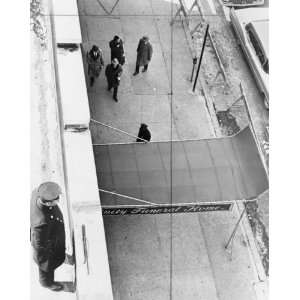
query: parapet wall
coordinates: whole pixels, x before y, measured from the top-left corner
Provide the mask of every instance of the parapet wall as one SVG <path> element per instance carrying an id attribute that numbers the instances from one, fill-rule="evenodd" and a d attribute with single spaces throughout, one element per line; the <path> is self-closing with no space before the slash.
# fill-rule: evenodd
<path id="1" fill-rule="evenodd" d="M 33 1 L 33 6 L 41 4 L 41 9 L 36 6 L 34 18 L 38 27 L 33 26 L 31 44 L 32 53 L 31 96 L 31 182 L 32 190 L 44 181 L 54 181 L 61 185 L 63 192 L 61 206 L 64 215 L 67 234 L 67 250 L 69 254 L 75 253 L 76 263 L 76 298 L 80 300 L 85 299 L 113 299 L 106 244 L 102 216 L 98 213 L 86 215 L 73 209 L 78 203 L 96 201 L 100 202 L 90 133 L 88 129 L 90 119 L 89 108 L 80 43 L 81 37 L 77 5 L 77 0 L 65 0 Z M 38 287 L 38 278 L 32 278 L 35 282 Z M 42 297 L 33 291 L 32 296 Z M 90 247 L 85 249 L 86 241 Z M 84 225 L 85 231 L 85 238 L 82 229 Z M 90 263 L 88 271 L 86 264 Z"/>

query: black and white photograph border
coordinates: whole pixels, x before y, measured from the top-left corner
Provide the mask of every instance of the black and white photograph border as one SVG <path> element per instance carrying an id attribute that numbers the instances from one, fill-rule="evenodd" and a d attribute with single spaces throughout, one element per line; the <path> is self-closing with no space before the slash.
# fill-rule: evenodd
<path id="1" fill-rule="evenodd" d="M 299 242 L 297 238 L 299 225 L 297 215 L 298 209 L 297 192 L 299 157 L 299 144 L 297 141 L 297 131 L 298 127 L 297 120 L 298 104 L 296 100 L 298 95 L 295 91 L 298 69 L 296 51 L 298 44 L 295 40 L 296 32 L 295 33 L 297 16 L 296 15 L 298 4 L 295 7 L 295 14 L 291 11 L 285 16 L 282 12 L 282 8 L 283 4 L 277 3 L 271 3 L 271 17 L 272 21 L 270 38 L 272 46 L 271 55 L 270 106 L 269 110 L 270 116 L 270 138 L 271 142 L 270 153 L 271 158 L 270 163 L 270 225 L 268 229 L 271 233 L 270 262 L 270 280 L 271 284 L 270 293 L 270 299 L 297 299 L 297 271 L 299 267 Z M 32 145 L 30 149 L 30 139 L 34 139 L 32 132 L 37 129 L 30 127 L 35 116 L 29 114 L 28 105 L 32 100 L 32 90 L 29 98 L 29 89 L 32 84 L 32 77 L 29 76 L 30 68 L 30 63 L 25 59 L 21 59 L 18 63 L 18 77 L 15 72 L 17 70 L 11 66 L 13 61 L 6 59 L 7 53 L 6 47 L 3 47 L 3 52 L 1 57 L 5 58 L 2 64 L 4 72 L 0 75 L 4 83 L 3 88 L 3 98 L 11 99 L 4 104 L 3 124 L 6 124 L 4 131 L 3 146 L 1 150 L 2 166 L 3 166 L 2 179 L 4 189 L 3 206 L 3 215 L 1 219 L 2 236 L 3 244 L 1 251 L 4 266 L 1 271 L 1 277 L 3 284 L 4 282 L 2 291 L 4 299 L 39 299 L 34 297 L 31 289 L 32 285 L 32 280 L 36 280 L 36 284 L 38 284 L 38 273 L 32 273 L 32 267 L 34 263 L 32 256 L 32 250 L 29 237 L 30 227 L 29 217 L 30 205 L 30 197 L 34 187 L 38 187 L 40 183 L 58 178 L 59 174 L 49 176 L 44 173 L 39 180 L 34 178 L 34 176 L 39 176 L 37 170 L 32 167 L 33 166 L 29 159 L 32 154 Z M 111 144 L 117 149 L 117 144 L 130 144 L 137 136 L 140 123 L 144 122 L 148 124 L 151 134 L 151 140 L 149 144 L 145 142 L 136 146 L 136 151 L 145 147 L 153 145 L 157 142 L 163 141 L 163 133 L 170 137 L 169 132 L 162 133 L 160 137 L 156 132 L 159 132 L 154 125 L 158 123 L 160 113 L 165 119 L 170 116 L 164 112 L 151 111 L 152 105 L 157 99 L 159 92 L 155 92 L 156 99 L 151 99 L 144 107 L 142 101 L 143 91 L 139 91 L 141 94 L 139 98 L 133 100 L 141 102 L 140 109 L 132 112 L 125 109 L 129 102 L 122 103 L 122 96 L 128 94 L 133 90 L 133 94 L 138 87 L 134 86 L 130 88 L 130 82 L 126 82 L 126 76 L 132 76 L 126 69 L 126 63 L 130 64 L 131 70 L 135 63 L 135 59 L 133 55 L 125 63 L 124 78 L 121 77 L 119 93 L 119 101 L 116 105 L 123 105 L 124 112 L 130 114 L 140 114 L 140 119 L 133 131 L 128 130 L 130 127 L 125 128 L 121 125 L 126 123 L 121 115 L 120 124 L 109 123 L 109 119 L 105 119 L 105 114 L 101 114 L 101 109 L 108 111 L 111 106 L 102 106 L 100 110 L 97 109 L 97 105 L 91 106 L 91 116 L 101 116 L 99 121 L 104 124 L 124 131 L 134 136 L 126 135 L 125 140 L 119 140 L 124 134 L 114 129 L 111 129 L 116 137 L 111 143 L 107 140 L 102 141 L 101 136 L 109 137 L 109 133 L 108 128 L 103 126 L 102 130 L 98 134 L 97 124 L 90 125 L 90 130 L 96 132 L 95 140 L 91 140 L 93 144 Z M 3 3 L 3 11 L 11 11 L 15 16 L 12 23 L 11 15 L 3 16 L 3 42 L 6 45 L 11 45 L 11 51 L 9 55 L 14 56 L 20 55 L 27 58 L 32 57 L 32 46 L 25 29 L 28 28 L 29 13 L 25 14 L 28 7 L 27 2 L 23 5 L 13 5 L 9 8 L 7 3 Z M 154 204 L 142 203 L 140 201 L 152 200 L 151 197 L 147 197 L 147 190 L 141 185 L 140 187 L 143 191 L 142 196 L 132 190 L 126 192 L 118 190 L 114 190 L 118 195 L 108 193 L 109 182 L 110 172 L 104 172 L 103 175 L 105 185 L 98 187 L 103 190 L 99 192 L 106 204 L 113 201 L 113 207 L 120 207 L 121 200 L 127 208 L 134 203 L 134 207 Z M 133 216 L 129 215 L 124 217 L 116 216 L 103 217 L 103 229 L 107 230 L 112 239 L 120 239 L 120 245 L 126 253 L 126 247 L 129 247 L 130 243 L 125 241 L 123 244 L 121 238 L 125 237 L 125 231 L 129 228 L 135 232 L 133 217 L 143 222 L 143 218 L 153 218 L 153 216 Z M 80 215 L 80 220 L 91 224 L 99 221 L 99 217 L 94 218 L 89 211 L 100 211 L 101 217 L 101 206 L 99 209 L 99 203 L 93 202 L 78 201 L 74 207 L 74 211 Z M 226 254 L 228 259 L 234 261 L 239 247 L 252 241 L 244 241 L 239 236 L 239 231 L 235 232 L 235 226 L 233 226 L 231 231 L 228 231 L 228 245 Z M 192 130 L 187 137 L 183 136 L 184 128 L 175 126 L 183 120 L 174 120 L 174 128 L 171 129 L 176 136 L 176 141 L 199 139 Z M 111 258 L 109 252 L 107 258 L 109 263 L 110 273 L 117 274 L 117 271 L 111 267 L 119 268 L 122 262 L 121 258 L 116 255 L 119 253 L 108 245 L 108 250 L 112 251 L 111 253 L 116 254 L 115 258 Z M 146 246 L 155 245 L 156 242 L 151 235 L 155 227 L 151 228 L 153 224 L 149 223 L 150 227 L 148 228 L 143 225 L 139 228 L 147 233 L 145 237 L 141 236 L 136 237 L 135 242 L 147 237 Z M 104 69 L 100 76 L 95 82 L 94 91 L 90 92 L 95 98 L 95 94 L 100 93 L 102 88 L 101 83 L 104 79 Z M 221 131 L 222 136 L 232 133 L 235 134 L 234 129 L 236 126 L 243 128 L 243 118 L 239 115 L 231 133 L 226 127 Z M 76 126 L 67 126 L 69 138 L 73 134 L 80 132 L 84 134 L 85 130 L 84 126 L 80 127 Z M 198 91 L 199 86 L 205 85 L 200 81 L 200 83 L 196 90 L 196 94 L 192 89 L 192 85 L 189 92 L 191 99 L 196 96 L 205 97 L 205 93 L 202 89 Z M 117 226 L 115 218 L 126 218 L 125 227 L 120 232 L 116 231 Z M 173 232 L 177 231 L 173 244 L 175 251 L 178 246 L 176 239 L 180 239 L 181 243 L 186 237 L 180 235 L 180 230 L 176 227 Z M 205 108 L 213 112 L 225 111 L 229 107 L 222 108 L 216 98 L 216 103 L 215 107 Z M 178 214 L 179 218 L 194 218 L 199 214 L 201 219 L 205 219 L 202 213 L 197 212 L 192 214 Z M 118 299 L 127 299 L 114 288 L 114 281 L 118 282 L 119 278 L 115 277 L 112 281 L 114 296 Z M 84 228 L 80 226 L 76 229 L 79 237 L 83 237 L 85 232 L 88 239 L 88 225 Z M 55 297 L 61 297 L 61 299 L 66 299 L 72 295 L 72 292 L 55 292 Z M 197 265 L 197 261 L 192 261 L 195 257 L 192 256 L 182 261 L 178 261 L 180 265 L 192 263 Z M 225 298 L 230 296 L 230 291 L 221 292 L 216 299 L 236 299 L 234 298 Z M 65 146 L 70 148 L 74 145 L 78 145 L 78 140 L 70 138 Z M 220 118 L 211 122 L 211 128 L 215 128 L 213 122 L 218 122 L 222 120 L 228 121 L 228 118 L 224 120 L 224 114 L 219 114 Z M 279 35 L 292 42 L 288 46 L 279 41 Z M 141 250 L 143 246 L 134 244 L 131 249 L 135 254 L 137 250 Z M 84 272 L 89 272 L 94 273 L 93 265 L 90 263 L 89 267 L 85 266 Z M 133 159 L 139 159 L 140 155 L 133 156 L 129 153 L 126 157 L 129 162 Z M 125 172 L 127 167 L 133 167 L 128 163 L 123 170 L 119 165 L 115 172 Z M 78 166 L 71 166 L 71 170 L 77 170 L 81 168 L 83 161 L 78 161 Z M 67 254 L 72 252 L 72 240 L 67 243 Z M 91 241 L 85 249 L 80 249 L 83 255 L 87 251 L 91 251 Z M 214 239 L 205 235 L 208 244 L 217 242 Z M 155 253 L 150 253 L 148 257 L 154 261 L 158 259 Z M 214 222 L 210 214 L 210 220 L 205 221 L 204 225 L 215 225 L 210 222 Z M 143 163 L 137 160 L 138 171 L 142 171 Z M 138 264 L 138 260 L 134 262 L 130 261 L 126 263 L 128 268 L 134 267 L 131 263 Z M 150 61 L 149 68 L 145 74 L 142 73 L 137 76 L 147 75 L 151 71 L 151 63 Z M 213 49 L 213 44 L 209 41 L 211 49 L 210 55 L 216 55 Z M 239 106 L 234 103 L 233 116 L 238 110 Z M 175 300 L 177 291 L 175 282 L 173 285 L 174 290 L 173 295 Z M 291 201 L 292 205 L 285 206 L 282 200 Z M 210 84 L 209 80 L 212 76 L 203 79 L 204 83 Z M 199 291 L 203 290 L 204 285 L 200 283 L 197 287 Z M 207 299 L 215 299 L 203 294 L 198 296 Z M 245 213 L 237 215 L 245 222 Z M 289 24 L 290 31 L 282 26 L 283 23 Z M 288 49 L 289 55 L 284 55 L 284 61 L 281 54 Z M 210 143 L 211 136 L 201 136 Z M 177 216 L 172 211 L 173 220 L 175 225 Z M 150 78 L 150 83 L 147 88 L 151 87 L 151 83 L 155 82 L 155 78 Z M 180 271 L 180 267 L 175 265 L 173 272 Z M 222 81 L 222 74 L 217 76 L 216 81 Z M 182 195 L 174 192 L 174 195 L 180 200 Z M 55 139 L 50 141 L 49 148 L 53 147 Z M 68 272 L 59 274 L 63 280 Z M 165 298 L 158 294 L 163 299 L 172 299 L 168 293 Z M 72 153 L 73 157 L 80 157 L 80 153 Z M 163 84 L 155 86 L 158 91 L 162 88 Z M 205 59 L 206 51 L 204 54 L 203 70 L 205 70 Z M 150 42 L 153 38 L 149 32 L 144 33 L 150 36 Z M 56 164 L 59 159 L 56 157 L 52 163 Z M 233 223 L 239 225 L 239 217 Z M 24 28 L 24 33 L 19 32 L 19 28 Z M 153 46 L 155 56 L 158 49 Z M 123 185 L 119 180 L 119 185 L 115 185 L 114 188 Z M 45 116 L 52 116 L 51 110 Z M 162 242 L 165 237 L 158 235 Z M 104 57 L 109 59 L 109 55 L 104 53 Z M 65 224 L 69 224 L 69 220 L 65 218 Z M 185 99 L 180 98 L 178 105 Z M 239 209 L 239 205 L 235 205 L 233 212 L 236 208 Z M 185 182 L 181 182 L 179 186 L 184 186 Z M 23 46 L 14 47 L 16 43 Z M 86 61 L 83 61 L 84 67 L 86 69 Z M 34 163 L 38 164 L 39 156 Z M 165 250 L 163 248 L 162 255 L 166 254 Z M 187 296 L 187 299 L 198 299 Z M 142 183 L 146 179 L 141 176 Z M 153 197 L 161 194 L 153 193 Z M 172 96 L 176 97 L 176 90 Z M 282 99 L 289 99 L 283 103 Z M 94 147 L 101 149 L 101 145 Z M 85 150 L 80 147 L 79 152 Z M 62 205 L 61 209 L 68 209 Z M 111 218 L 109 222 L 104 218 Z M 49 298 L 53 292 L 49 291 Z M 15 106 L 14 99 L 18 101 Z M 219 53 L 221 58 L 224 53 Z M 209 92 L 214 92 L 210 87 Z M 106 222 L 110 227 L 105 227 Z M 155 47 L 157 41 L 153 41 Z M 271 41 L 277 41 L 276 45 Z M 238 105 L 240 100 L 236 98 Z M 114 105 L 113 101 L 108 105 Z M 163 155 L 158 157 L 165 159 Z M 63 191 L 62 197 L 66 197 Z M 125 194 L 130 198 L 124 198 Z M 157 201 L 153 201 L 155 205 L 157 205 Z M 231 237 L 233 237 L 233 243 L 231 243 Z M 83 263 L 85 257 L 81 257 Z M 225 64 L 225 71 L 228 66 Z M 129 51 L 125 49 L 125 54 Z M 288 74 L 288 76 L 283 76 L 283 74 Z M 16 135 L 11 134 L 16 131 Z M 147 292 L 151 295 L 151 290 Z M 284 107 L 285 103 L 289 106 Z M 148 120 L 154 120 L 150 123 Z M 106 242 L 107 240 L 107 231 L 106 233 Z M 57 168 L 56 172 L 60 173 Z M 6 24 L 10 24 L 9 28 Z M 216 47 L 220 46 L 216 43 Z M 164 196 L 168 199 L 168 195 Z M 86 215 L 90 215 L 87 219 Z M 126 275 L 130 275 L 130 271 Z M 247 299 L 243 297 L 239 299 Z M 213 71 L 209 69 L 208 72 Z M 232 82 L 230 77 L 229 81 Z M 165 143 L 169 142 L 164 140 Z"/>

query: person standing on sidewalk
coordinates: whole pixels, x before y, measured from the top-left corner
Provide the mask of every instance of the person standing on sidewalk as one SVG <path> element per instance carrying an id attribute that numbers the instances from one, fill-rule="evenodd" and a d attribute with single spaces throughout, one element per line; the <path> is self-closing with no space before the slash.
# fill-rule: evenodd
<path id="1" fill-rule="evenodd" d="M 104 65 L 103 55 L 101 50 L 95 45 L 94 44 L 91 50 L 87 52 L 88 74 L 90 79 L 90 86 L 93 86 L 95 78 L 98 78 Z"/>
<path id="2" fill-rule="evenodd" d="M 137 53 L 136 68 L 134 73 L 133 76 L 137 75 L 139 72 L 139 70 L 140 66 L 144 66 L 142 72 L 146 72 L 148 68 L 148 65 L 151 60 L 153 52 L 153 48 L 147 36 L 145 36 L 140 39 L 137 49 Z"/>
<path id="3" fill-rule="evenodd" d="M 59 185 L 53 182 L 46 182 L 41 184 L 38 188 L 33 191 L 31 200 L 30 213 L 30 219 L 31 225 L 30 229 L 31 237 L 31 242 L 33 249 L 33 257 L 39 268 L 39 280 L 41 285 L 53 291 L 59 291 L 63 289 L 63 285 L 57 282 L 54 282 L 54 272 L 65 260 L 65 230 L 63 216 L 61 211 L 57 204 L 61 193 L 61 189 Z"/>
<path id="4" fill-rule="evenodd" d="M 110 41 L 109 44 L 111 51 L 111 61 L 115 58 L 117 58 L 120 64 L 123 66 L 125 62 L 125 57 L 123 45 L 123 42 L 120 37 L 116 35 L 117 36 L 114 36 L 113 40 Z"/>
<path id="5" fill-rule="evenodd" d="M 107 90 L 109 91 L 113 88 L 113 98 L 117 103 L 118 101 L 117 95 L 118 91 L 118 85 L 119 87 L 122 71 L 123 71 L 121 66 L 117 58 L 114 58 L 111 64 L 107 65 L 105 72 L 106 78 L 107 76 L 107 81 L 108 85 Z"/>
<path id="6" fill-rule="evenodd" d="M 146 124 L 142 123 L 141 124 L 138 134 L 138 139 L 137 137 L 136 142 L 145 142 L 145 140 L 149 142 L 151 139 L 151 134 L 149 130 L 148 131 L 148 126 Z"/>

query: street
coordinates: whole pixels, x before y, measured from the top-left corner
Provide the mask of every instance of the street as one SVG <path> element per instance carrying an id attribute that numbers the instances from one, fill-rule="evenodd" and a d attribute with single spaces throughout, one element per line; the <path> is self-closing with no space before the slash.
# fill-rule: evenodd
<path id="1" fill-rule="evenodd" d="M 190 80 L 192 65 L 192 57 L 185 29 L 180 21 L 175 21 L 174 26 L 170 26 L 171 16 L 175 14 L 178 6 L 171 6 L 171 1 L 155 0 L 120 0 L 114 8 L 113 1 L 79 0 L 78 4 L 83 42 L 83 58 L 85 63 L 85 54 L 95 44 L 101 48 L 104 54 L 105 66 L 110 62 L 109 41 L 117 34 L 123 39 L 126 59 L 119 89 L 119 103 L 113 101 L 111 93 L 106 90 L 107 85 L 103 70 L 93 87 L 88 87 L 88 92 L 91 118 L 136 136 L 141 123 L 146 123 L 151 131 L 153 141 L 165 141 L 212 138 L 217 136 L 215 126 L 217 118 L 210 110 L 207 95 L 212 99 L 217 112 L 226 111 L 240 95 L 239 84 L 242 81 L 252 114 L 255 129 L 259 138 L 263 139 L 265 127 L 268 123 L 268 114 L 246 62 L 235 40 L 229 24 L 225 18 L 217 0 L 203 1 L 203 9 L 210 24 L 229 81 L 226 86 L 222 80 L 216 85 L 216 71 L 218 67 L 211 45 L 205 53 L 203 64 L 196 92 L 191 92 L 192 84 Z M 259 299 L 257 266 L 252 256 L 243 227 L 239 227 L 231 249 L 225 250 L 225 245 L 239 217 L 239 209 L 235 206 L 232 211 L 191 214 L 163 215 L 103 216 L 104 222 L 114 299 L 163 299 L 244 300 Z M 100 125 L 92 121 L 90 128 L 92 135 L 93 144 L 127 143 L 134 142 L 132 137 Z M 153 55 L 148 71 L 132 77 L 135 67 L 137 42 L 143 35 L 148 35 L 153 46 Z M 248 122 L 240 109 L 231 112 L 241 130 Z M 199 23 L 199 17 L 194 16 L 192 22 Z M 229 132 L 226 127 L 221 129 L 224 135 Z M 101 179 L 101 170 L 97 170 L 97 175 Z"/>

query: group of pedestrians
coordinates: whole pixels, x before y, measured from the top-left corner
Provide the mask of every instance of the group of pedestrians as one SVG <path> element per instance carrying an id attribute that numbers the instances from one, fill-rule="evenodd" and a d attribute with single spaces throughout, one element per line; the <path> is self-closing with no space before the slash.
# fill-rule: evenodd
<path id="1" fill-rule="evenodd" d="M 111 63 L 107 65 L 105 70 L 105 74 L 107 81 L 107 90 L 110 91 L 113 89 L 113 99 L 118 103 L 118 96 L 117 98 L 119 83 L 120 85 L 121 76 L 123 71 L 122 67 L 125 63 L 125 55 L 123 43 L 122 39 L 116 35 L 109 43 L 110 48 L 111 52 Z M 103 53 L 101 49 L 97 46 L 93 45 L 91 50 L 87 52 L 87 58 L 89 82 L 90 86 L 94 86 L 95 78 L 98 78 L 104 66 L 104 62 Z M 153 49 L 148 37 L 144 35 L 139 41 L 137 49 L 137 55 L 135 72 L 133 73 L 133 77 L 140 73 L 139 72 L 140 67 L 143 66 L 142 72 L 146 72 L 148 68 L 149 63 L 152 57 Z"/>
<path id="2" fill-rule="evenodd" d="M 121 77 L 123 70 L 122 66 L 125 64 L 125 55 L 123 43 L 122 39 L 116 35 L 109 43 L 110 48 L 111 52 L 111 63 L 106 66 L 105 70 L 105 74 L 107 81 L 107 90 L 110 91 L 113 89 L 113 99 L 118 103 L 118 88 L 120 83 Z M 98 78 L 104 65 L 103 53 L 101 49 L 97 46 L 93 45 L 91 50 L 87 52 L 88 75 L 90 80 L 90 86 L 94 86 L 95 78 Z M 153 48 L 147 36 L 143 36 L 139 41 L 137 49 L 137 54 L 135 71 L 132 76 L 135 76 L 139 74 L 140 69 L 141 65 L 143 67 L 142 72 L 146 72 L 153 53 Z M 138 137 L 136 142 L 141 142 L 150 141 L 151 135 L 147 125 L 142 123 L 139 130 Z"/>

